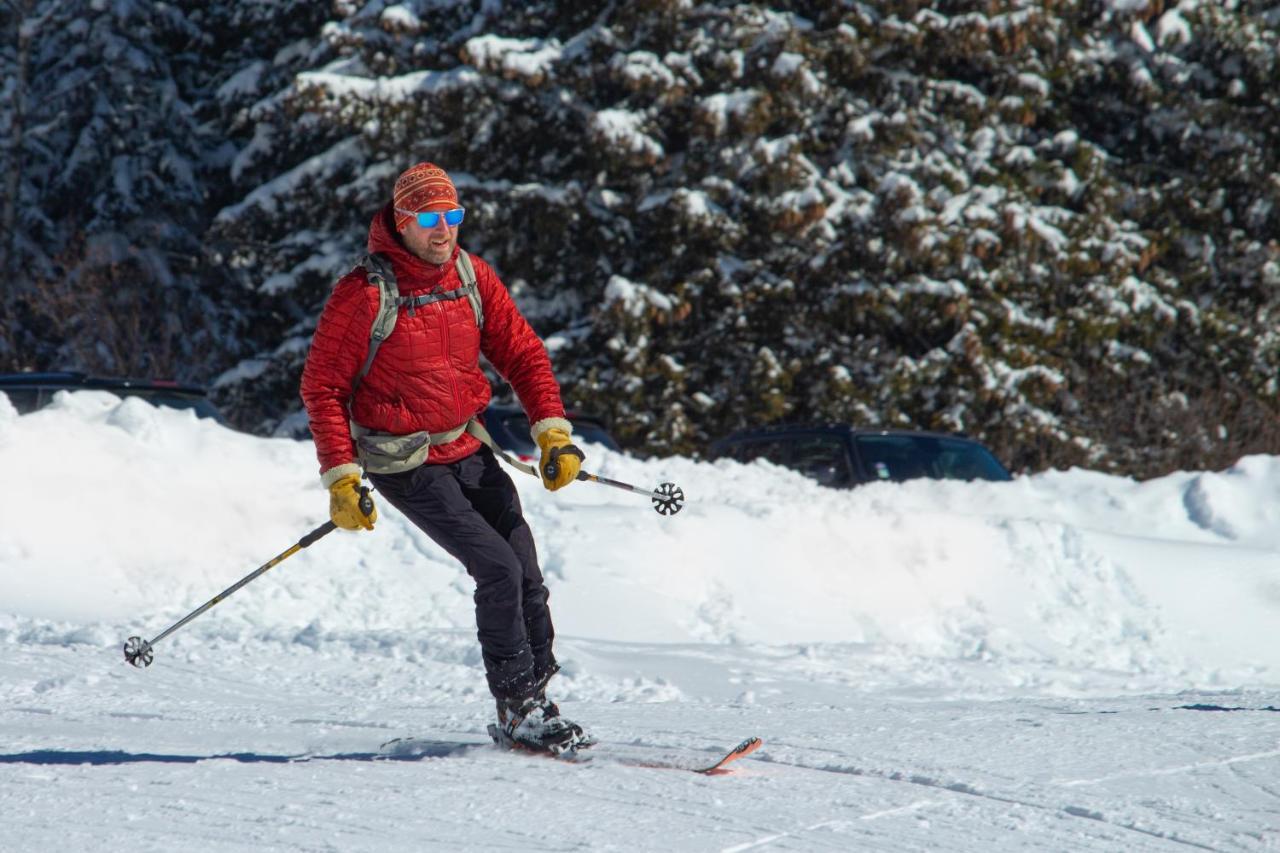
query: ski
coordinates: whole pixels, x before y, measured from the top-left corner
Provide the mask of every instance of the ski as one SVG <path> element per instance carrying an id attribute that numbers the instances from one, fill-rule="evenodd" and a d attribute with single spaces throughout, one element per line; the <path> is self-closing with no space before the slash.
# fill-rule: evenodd
<path id="1" fill-rule="evenodd" d="M 585 751 L 598 743 L 590 738 L 573 749 L 558 753 L 536 751 L 501 739 L 496 726 L 491 726 L 490 741 L 448 741 L 409 737 L 393 739 L 382 744 L 378 751 L 388 759 L 409 760 L 432 758 L 458 757 L 492 749 L 530 757 L 538 757 L 574 764 L 600 763 L 648 769 L 685 771 L 707 776 L 731 775 L 734 771 L 728 765 L 754 753 L 764 744 L 758 736 L 747 738 L 712 762 L 686 755 L 648 757 L 644 748 L 606 747 L 601 751 L 589 754 Z"/>
<path id="2" fill-rule="evenodd" d="M 450 741 L 413 737 L 400 737 L 385 742 L 379 746 L 379 754 L 389 759 L 412 760 L 432 758 L 456 757 L 492 748 L 490 743 L 481 741 Z"/>
<path id="3" fill-rule="evenodd" d="M 642 757 L 611 756 L 607 759 L 626 766 L 655 769 L 681 770 L 707 776 L 729 775 L 734 771 L 728 765 L 753 753 L 763 745 L 763 741 L 757 737 L 750 737 L 728 751 L 716 761 L 710 764 L 695 760 L 682 758 L 676 759 L 647 759 Z"/>
<path id="4" fill-rule="evenodd" d="M 724 755 L 720 760 L 709 766 L 701 768 L 696 768 L 692 771 L 705 775 L 720 775 L 733 772 L 725 769 L 727 765 L 753 753 L 763 745 L 763 741 L 759 738 L 753 736 L 743 741 Z"/>
<path id="5" fill-rule="evenodd" d="M 580 750 L 593 746 L 598 742 L 588 736 L 588 740 L 575 749 L 560 753 L 540 752 L 513 743 L 501 737 L 496 726 L 490 725 L 490 735 L 497 747 L 521 754 L 551 758 L 572 763 L 584 764 L 594 761 L 647 769 L 678 770 L 709 776 L 727 775 L 733 772 L 728 765 L 755 752 L 764 744 L 759 737 L 749 737 L 725 753 L 717 760 L 710 764 L 684 756 L 651 758 L 641 753 L 628 755 L 614 747 L 589 755 L 582 754 Z"/>

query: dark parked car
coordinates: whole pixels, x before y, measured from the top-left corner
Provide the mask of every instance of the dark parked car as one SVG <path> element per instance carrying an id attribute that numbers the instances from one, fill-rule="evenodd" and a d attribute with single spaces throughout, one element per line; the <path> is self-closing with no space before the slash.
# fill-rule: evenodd
<path id="1" fill-rule="evenodd" d="M 490 404 L 485 413 L 484 420 L 486 428 L 498 446 L 526 461 L 536 460 L 540 453 L 530 434 L 530 423 L 522 408 L 512 405 Z M 576 441 L 599 444 L 611 450 L 620 450 L 619 446 L 608 432 L 603 422 L 595 417 L 576 412 L 568 412 L 567 417 L 573 425 L 573 436 Z"/>
<path id="2" fill-rule="evenodd" d="M 57 391 L 104 390 L 121 397 L 132 396 L 140 397 L 157 406 L 194 411 L 198 417 L 211 419 L 223 424 L 227 422 L 215 405 L 209 400 L 205 389 L 168 380 L 148 380 L 96 377 L 77 372 L 28 373 L 0 374 L 0 392 L 4 393 L 20 414 L 26 414 L 47 406 Z"/>
<path id="3" fill-rule="evenodd" d="M 709 458 L 729 458 L 744 462 L 763 459 L 798 471 L 823 485 L 840 488 L 880 481 L 900 482 L 918 478 L 1003 481 L 1012 480 L 1010 473 L 984 445 L 965 436 L 921 431 L 864 429 L 843 425 L 797 425 L 740 430 L 712 444 Z"/>
<path id="4" fill-rule="evenodd" d="M 516 405 L 491 404 L 486 408 L 483 418 L 487 430 L 499 447 L 525 461 L 539 459 L 540 453 L 530 434 L 530 423 L 522 408 Z M 609 433 L 600 419 L 570 411 L 567 416 L 574 426 L 574 438 L 582 442 L 598 443 L 612 450 L 619 450 L 619 446 Z M 304 414 L 298 420 L 291 418 L 288 433 L 277 433 L 301 440 L 309 440 L 313 437 Z"/>

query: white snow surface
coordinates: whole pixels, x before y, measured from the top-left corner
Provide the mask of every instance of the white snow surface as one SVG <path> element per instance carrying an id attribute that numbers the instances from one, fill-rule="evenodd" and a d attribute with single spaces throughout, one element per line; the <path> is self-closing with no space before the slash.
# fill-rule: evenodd
<path id="1" fill-rule="evenodd" d="M 683 513 L 660 517 L 644 497 L 586 482 L 553 494 L 514 471 L 550 589 L 562 670 L 550 693 L 601 740 L 585 766 L 510 754 L 484 745 L 492 714 L 474 634 L 470 580 L 460 566 L 383 502 L 374 533 L 335 532 L 291 557 L 158 644 L 151 668 L 128 667 L 120 645 L 130 634 L 151 638 L 328 519 L 310 443 L 253 437 L 137 400 L 83 391 L 59 396 L 52 408 L 20 417 L 0 394 L 0 468 L 9 476 L 0 501 L 0 850 L 1088 850 L 1280 850 L 1280 458 L 1249 456 L 1224 473 L 1184 472 L 1145 483 L 1078 470 L 1023 477 L 1003 484 L 915 482 L 830 491 L 768 464 L 637 459 L 586 445 L 588 471 L 648 488 L 672 480 L 688 495 Z M 765 746 L 720 778 L 631 765 L 675 754 L 703 762 L 752 734 Z M 379 753 L 379 744 L 406 735 L 440 742 L 405 761 Z"/>

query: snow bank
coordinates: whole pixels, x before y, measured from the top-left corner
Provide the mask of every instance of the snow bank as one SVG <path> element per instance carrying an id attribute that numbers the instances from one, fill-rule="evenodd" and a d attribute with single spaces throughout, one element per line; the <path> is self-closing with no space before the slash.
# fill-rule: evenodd
<path id="1" fill-rule="evenodd" d="M 1280 683 L 1280 647 L 1269 639 L 1280 614 L 1280 458 L 1253 457 L 1222 473 L 1183 473 L 1144 483 L 1082 471 L 1055 472 L 1002 484 L 933 483 L 879 484 L 845 492 L 827 490 L 771 465 L 635 459 L 588 445 L 588 470 L 637 485 L 680 483 L 689 499 L 683 514 L 662 518 L 640 497 L 586 483 L 553 495 L 516 473 L 538 544 L 561 636 L 628 643 L 733 645 L 795 656 L 795 667 L 861 667 L 873 682 L 907 684 L 981 670 L 1003 684 L 1055 691 L 1126 687 L 1231 687 Z M 0 641 L 114 643 L 124 631 L 152 636 L 325 521 L 327 503 L 310 443 L 247 436 L 179 412 L 96 391 L 60 395 L 51 408 L 21 417 L 0 400 L 0 465 L 14 485 L 0 499 Z M 292 558 L 183 630 L 183 637 L 284 638 L 285 642 L 414 643 L 443 630 L 466 637 L 472 629 L 471 582 L 447 555 L 385 504 L 374 534 L 337 532 Z"/>

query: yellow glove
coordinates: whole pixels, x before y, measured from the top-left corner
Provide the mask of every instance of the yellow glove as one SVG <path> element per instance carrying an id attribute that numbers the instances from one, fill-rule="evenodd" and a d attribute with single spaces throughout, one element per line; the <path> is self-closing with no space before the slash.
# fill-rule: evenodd
<path id="1" fill-rule="evenodd" d="M 539 468 L 545 488 L 554 491 L 574 481 L 579 474 L 581 463 L 585 457 L 581 450 L 572 444 L 569 433 L 559 428 L 550 428 L 538 435 L 537 441 L 542 451 Z"/>
<path id="2" fill-rule="evenodd" d="M 361 493 L 360 488 L 360 475 L 350 474 L 337 479 L 329 488 L 330 494 L 330 516 L 334 524 L 346 530 L 373 529 L 378 516 L 377 511 L 372 502 L 372 498 L 367 498 L 370 511 L 367 515 L 360 508 Z"/>

